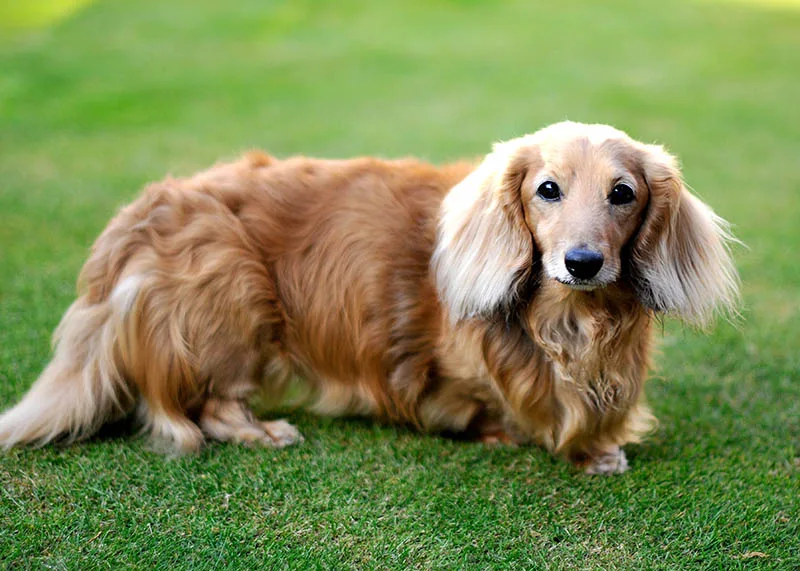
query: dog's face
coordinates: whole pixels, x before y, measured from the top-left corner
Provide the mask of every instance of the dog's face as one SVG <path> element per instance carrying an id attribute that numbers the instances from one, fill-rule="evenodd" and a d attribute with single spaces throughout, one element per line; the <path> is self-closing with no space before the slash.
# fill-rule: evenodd
<path id="1" fill-rule="evenodd" d="M 654 311 L 672 313 L 691 323 L 708 323 L 717 308 L 734 308 L 738 294 L 738 279 L 728 249 L 727 223 L 686 189 L 674 158 L 659 146 L 639 143 L 620 131 L 607 126 L 566 122 L 552 125 L 533 134 L 497 145 L 478 168 L 449 192 L 443 204 L 433 264 L 438 291 L 453 320 L 490 314 L 510 305 L 521 293 L 520 284 L 530 277 L 538 259 L 543 270 L 537 278 L 555 280 L 574 290 L 598 290 L 626 278 L 644 306 Z"/>
<path id="2" fill-rule="evenodd" d="M 622 252 L 642 223 L 649 198 L 648 186 L 642 175 L 641 154 L 621 133 L 606 127 L 590 126 L 586 129 L 551 128 L 540 133 L 538 139 L 520 152 L 529 153 L 530 161 L 522 180 L 520 194 L 525 221 L 531 232 L 540 255 L 545 276 L 575 289 L 590 290 L 611 284 L 619 279 L 622 269 Z"/>

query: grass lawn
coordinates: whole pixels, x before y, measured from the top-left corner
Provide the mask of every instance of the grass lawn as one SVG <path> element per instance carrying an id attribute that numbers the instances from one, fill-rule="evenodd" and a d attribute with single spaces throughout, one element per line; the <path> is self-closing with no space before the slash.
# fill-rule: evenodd
<path id="1" fill-rule="evenodd" d="M 308 441 L 281 452 L 213 444 L 197 456 L 168 461 L 128 435 L 113 434 L 71 447 L 0 452 L 0 567 L 72 569 L 117 568 L 409 568 L 800 569 L 800 16 L 800 6 L 720 1 L 630 3 L 583 0 L 490 2 L 437 0 L 326 3 L 321 1 L 99 0 L 46 27 L 2 30 L 0 40 L 0 409 L 21 397 L 49 357 L 49 335 L 74 296 L 74 280 L 90 245 L 112 214 L 149 180 L 190 172 L 255 146 L 277 154 L 421 156 L 435 161 L 484 154 L 492 141 L 519 135 L 560 119 L 612 123 L 640 139 L 665 143 L 682 158 L 687 181 L 726 218 L 748 247 L 735 250 L 745 293 L 744 319 L 738 327 L 722 322 L 709 337 L 667 322 L 648 394 L 661 426 L 647 443 L 627 448 L 632 471 L 614 478 L 587 477 L 538 449 L 492 449 L 359 421 L 328 420 L 290 413 Z"/>

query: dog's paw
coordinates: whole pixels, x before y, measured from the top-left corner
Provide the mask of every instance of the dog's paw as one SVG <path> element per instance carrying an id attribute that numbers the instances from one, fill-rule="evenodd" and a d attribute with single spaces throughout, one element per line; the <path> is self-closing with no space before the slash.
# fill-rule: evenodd
<path id="1" fill-rule="evenodd" d="M 628 463 L 624 452 L 620 447 L 594 458 L 590 462 L 585 469 L 586 474 L 619 474 L 628 470 Z"/>
<path id="2" fill-rule="evenodd" d="M 502 429 L 499 429 L 495 431 L 481 434 L 477 439 L 486 446 L 495 447 L 504 446 L 517 447 L 519 444 L 514 437 Z"/>
<path id="3" fill-rule="evenodd" d="M 266 434 L 266 438 L 262 439 L 263 444 L 270 447 L 279 448 L 283 448 L 292 445 L 302 443 L 305 439 L 296 427 L 284 420 L 275 420 L 273 421 L 264 421 L 261 424 Z"/>

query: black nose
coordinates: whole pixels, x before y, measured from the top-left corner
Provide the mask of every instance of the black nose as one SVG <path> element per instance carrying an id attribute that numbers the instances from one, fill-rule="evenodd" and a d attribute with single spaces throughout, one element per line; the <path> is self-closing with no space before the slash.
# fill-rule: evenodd
<path id="1" fill-rule="evenodd" d="M 601 253 L 590 250 L 586 248 L 581 247 L 570 249 L 565 256 L 565 264 L 567 269 L 571 275 L 579 279 L 589 279 L 595 276 L 603 265 L 604 258 Z"/>

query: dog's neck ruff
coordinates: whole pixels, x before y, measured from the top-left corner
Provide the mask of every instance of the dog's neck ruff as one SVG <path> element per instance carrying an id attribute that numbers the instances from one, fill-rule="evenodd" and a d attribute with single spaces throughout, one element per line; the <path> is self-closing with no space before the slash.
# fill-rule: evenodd
<path id="1" fill-rule="evenodd" d="M 519 317 L 524 329 L 553 365 L 558 374 L 558 381 L 571 383 L 580 386 L 606 385 L 623 381 L 613 378 L 618 376 L 618 360 L 630 351 L 627 339 L 636 343 L 646 341 L 649 318 L 646 310 L 638 301 L 633 293 L 615 285 L 589 292 L 576 290 L 552 280 L 548 280 L 541 283 L 537 292 Z"/>

